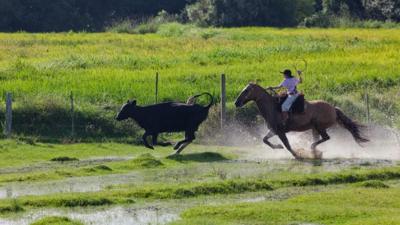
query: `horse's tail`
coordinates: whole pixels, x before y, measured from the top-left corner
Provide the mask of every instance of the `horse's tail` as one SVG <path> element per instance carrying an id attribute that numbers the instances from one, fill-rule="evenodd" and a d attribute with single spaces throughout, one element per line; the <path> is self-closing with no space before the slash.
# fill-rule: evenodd
<path id="1" fill-rule="evenodd" d="M 210 98 L 210 102 L 206 107 L 206 108 L 210 108 L 212 105 L 214 101 L 214 97 L 209 93 L 208 92 L 204 92 L 204 93 L 196 95 L 195 95 L 191 97 L 187 100 L 187 104 L 195 104 L 197 98 L 198 98 L 204 95 L 208 95 Z"/>
<path id="2" fill-rule="evenodd" d="M 335 108 L 336 112 L 337 118 L 338 123 L 349 131 L 350 131 L 353 137 L 358 144 L 364 143 L 370 141 L 368 139 L 362 136 L 361 132 L 361 128 L 365 127 L 364 126 L 351 119 L 344 114 L 339 108 Z"/>

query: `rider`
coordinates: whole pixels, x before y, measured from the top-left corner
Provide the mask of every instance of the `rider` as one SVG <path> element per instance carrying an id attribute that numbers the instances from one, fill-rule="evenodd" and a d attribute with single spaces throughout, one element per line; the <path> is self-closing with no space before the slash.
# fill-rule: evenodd
<path id="1" fill-rule="evenodd" d="M 302 81 L 301 71 L 298 70 L 297 72 L 299 76 L 299 78 L 294 77 L 292 74 L 291 70 L 287 69 L 282 72 L 281 72 L 284 76 L 284 81 L 278 86 L 272 88 L 275 89 L 286 88 L 287 90 L 288 97 L 282 105 L 282 121 L 284 126 L 286 126 L 288 118 L 289 118 L 289 111 L 292 105 L 295 101 L 299 95 L 298 91 L 297 90 L 297 85 L 303 82 Z"/>

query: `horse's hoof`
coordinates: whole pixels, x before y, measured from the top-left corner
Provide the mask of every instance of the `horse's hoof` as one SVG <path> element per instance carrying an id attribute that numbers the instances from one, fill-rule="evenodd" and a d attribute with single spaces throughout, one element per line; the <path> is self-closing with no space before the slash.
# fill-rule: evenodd
<path id="1" fill-rule="evenodd" d="M 313 158 L 319 160 L 323 158 L 323 152 L 316 150 L 315 150 L 311 153 L 313 153 Z"/>
<path id="2" fill-rule="evenodd" d="M 284 148 L 281 144 L 277 144 L 275 147 L 274 145 L 275 149 L 284 149 Z"/>

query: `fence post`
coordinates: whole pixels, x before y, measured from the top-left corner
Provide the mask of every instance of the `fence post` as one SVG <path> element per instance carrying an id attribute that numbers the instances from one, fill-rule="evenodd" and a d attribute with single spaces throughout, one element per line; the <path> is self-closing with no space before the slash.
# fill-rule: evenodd
<path id="1" fill-rule="evenodd" d="M 367 124 L 370 124 L 370 112 L 369 99 L 369 95 L 367 91 L 365 94 L 366 110 Z"/>
<path id="2" fill-rule="evenodd" d="M 71 137 L 74 137 L 75 135 L 75 123 L 74 106 L 74 100 L 73 93 L 71 90 L 70 97 L 70 105 L 71 109 L 70 107 L 71 113 Z"/>
<path id="3" fill-rule="evenodd" d="M 157 71 L 156 75 L 155 88 L 155 102 L 157 105 L 158 101 L 158 90 L 159 78 L 159 74 Z"/>
<path id="4" fill-rule="evenodd" d="M 10 93 L 6 93 L 6 113 L 5 117 L 6 117 L 4 133 L 7 138 L 9 138 L 11 137 L 12 127 L 12 94 Z"/>
<path id="5" fill-rule="evenodd" d="M 222 74 L 221 77 L 221 129 L 223 130 L 225 125 L 226 117 L 226 78 L 225 74 Z"/>

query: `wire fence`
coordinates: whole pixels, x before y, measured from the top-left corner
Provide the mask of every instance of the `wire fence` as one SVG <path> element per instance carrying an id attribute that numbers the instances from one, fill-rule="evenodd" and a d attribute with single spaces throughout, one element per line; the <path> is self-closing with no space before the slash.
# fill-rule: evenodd
<path id="1" fill-rule="evenodd" d="M 89 120 L 88 116 L 81 115 L 81 112 L 77 111 L 77 104 L 76 99 L 80 97 L 75 95 L 71 90 L 68 101 L 69 105 L 67 110 L 54 110 L 53 114 L 48 114 L 49 118 L 42 118 L 38 119 L 33 116 L 30 118 L 30 114 L 24 115 L 18 113 L 14 114 L 12 93 L 6 93 L 4 122 L 2 121 L 3 132 L 5 137 L 11 138 L 13 133 L 13 125 L 17 124 L 18 128 L 18 133 L 33 133 L 27 131 L 39 130 L 37 133 L 40 134 L 40 130 L 46 130 L 49 134 L 59 134 L 55 136 L 64 136 L 72 138 L 79 138 L 83 136 L 100 137 L 108 133 L 116 136 L 128 133 L 137 132 L 140 128 L 131 124 L 134 128 L 128 128 L 128 125 L 117 125 L 113 119 L 116 113 L 117 108 L 109 108 L 92 113 Z M 366 91 L 362 95 L 363 101 L 356 104 L 354 99 L 346 100 L 340 103 L 336 102 L 336 104 L 341 104 L 345 112 L 349 112 L 353 116 L 364 118 L 363 122 L 369 125 L 379 123 L 379 120 L 376 120 L 376 99 L 371 98 L 371 94 Z M 228 118 L 233 116 L 227 107 L 227 88 L 229 88 L 229 77 L 222 73 L 220 76 L 220 93 L 218 105 L 218 109 L 214 112 L 220 115 L 212 116 L 215 120 L 219 120 L 221 134 L 224 134 L 224 129 L 230 129 L 227 123 L 231 123 L 236 118 Z M 396 114 L 388 112 L 388 125 L 395 136 L 400 147 L 400 135 L 398 131 L 393 128 L 393 123 L 396 119 Z M 155 103 L 158 103 L 159 97 L 160 75 L 156 72 L 155 79 Z M 49 126 L 50 131 L 44 126 Z M 36 112 L 30 112 L 34 115 Z M 26 121 L 25 124 L 20 121 Z M 36 121 L 29 121 L 30 119 Z"/>

